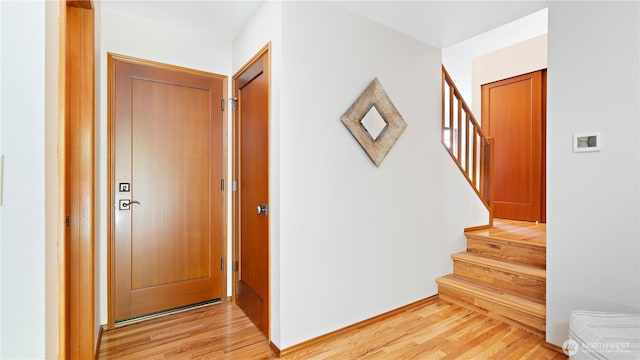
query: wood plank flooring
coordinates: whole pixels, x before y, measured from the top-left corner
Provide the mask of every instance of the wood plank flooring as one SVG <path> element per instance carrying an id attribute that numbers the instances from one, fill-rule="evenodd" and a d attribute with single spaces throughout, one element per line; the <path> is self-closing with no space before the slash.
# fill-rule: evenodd
<path id="1" fill-rule="evenodd" d="M 543 347 L 543 339 L 520 329 L 435 297 L 405 308 L 382 320 L 358 326 L 298 349 L 281 359 L 567 359 L 562 355 Z M 99 359 L 277 359 L 269 347 L 267 340 L 238 307 L 228 302 L 158 318 L 104 332 L 101 341 Z"/>

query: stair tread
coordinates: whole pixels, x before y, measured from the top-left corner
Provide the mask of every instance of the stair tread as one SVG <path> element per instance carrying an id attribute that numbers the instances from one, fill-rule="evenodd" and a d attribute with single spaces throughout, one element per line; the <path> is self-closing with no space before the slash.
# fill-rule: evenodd
<path id="1" fill-rule="evenodd" d="M 484 240 L 492 241 L 515 244 L 522 246 L 528 247 L 532 248 L 546 250 L 546 243 L 537 241 L 533 241 L 528 238 L 514 238 L 492 234 L 487 230 L 474 230 L 476 231 L 465 232 L 465 236 L 468 238 L 474 238 Z"/>
<path id="2" fill-rule="evenodd" d="M 507 272 L 514 273 L 541 280 L 546 280 L 546 270 L 542 268 L 533 265 L 513 263 L 471 253 L 467 252 L 461 252 L 450 255 L 455 260 L 482 266 Z"/>
<path id="3" fill-rule="evenodd" d="M 450 274 L 439 278 L 435 281 L 460 289 L 463 289 L 467 292 L 475 296 L 483 298 L 490 301 L 534 315 L 540 318 L 546 318 L 546 307 L 545 305 L 526 298 L 514 295 L 469 281 L 463 279 L 457 278 Z"/>

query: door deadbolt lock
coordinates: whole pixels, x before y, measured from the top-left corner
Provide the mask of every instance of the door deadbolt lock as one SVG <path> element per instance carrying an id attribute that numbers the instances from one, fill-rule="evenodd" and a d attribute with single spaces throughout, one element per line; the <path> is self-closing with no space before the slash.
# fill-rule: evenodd
<path id="1" fill-rule="evenodd" d="M 140 204 L 140 202 L 138 201 L 132 201 L 128 199 L 120 199 L 119 202 L 119 210 L 130 210 L 132 204 Z"/>
<path id="2" fill-rule="evenodd" d="M 130 192 L 131 188 L 130 183 L 119 183 L 119 192 Z"/>
<path id="3" fill-rule="evenodd" d="M 257 215 L 262 215 L 267 216 L 268 214 L 268 206 L 267 204 L 257 205 Z"/>

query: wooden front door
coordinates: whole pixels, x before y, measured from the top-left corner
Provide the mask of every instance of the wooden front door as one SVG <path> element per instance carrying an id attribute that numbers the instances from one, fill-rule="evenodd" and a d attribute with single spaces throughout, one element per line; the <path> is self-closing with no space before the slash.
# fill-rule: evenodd
<path id="1" fill-rule="evenodd" d="M 486 134 L 495 139 L 494 206 L 494 217 L 499 218 L 529 221 L 545 221 L 545 126 L 545 71 L 543 70 L 483 85 L 482 90 L 482 127 Z"/>
<path id="2" fill-rule="evenodd" d="M 236 203 L 237 234 L 236 255 L 238 266 L 236 277 L 235 298 L 238 305 L 265 335 L 269 336 L 269 211 L 268 159 L 269 149 L 268 137 L 269 127 L 269 55 L 267 47 L 263 52 L 238 73 L 234 78 L 234 95 L 237 99 L 236 120 L 236 150 L 235 173 L 238 184 Z"/>
<path id="3" fill-rule="evenodd" d="M 222 294 L 223 201 L 221 185 L 223 174 L 222 143 L 223 112 L 221 108 L 224 80 L 222 76 L 121 57 L 109 57 L 111 86 L 111 155 L 112 173 L 110 185 L 113 203 L 113 253 L 111 266 L 115 279 L 114 289 L 115 321 L 221 298 Z"/>

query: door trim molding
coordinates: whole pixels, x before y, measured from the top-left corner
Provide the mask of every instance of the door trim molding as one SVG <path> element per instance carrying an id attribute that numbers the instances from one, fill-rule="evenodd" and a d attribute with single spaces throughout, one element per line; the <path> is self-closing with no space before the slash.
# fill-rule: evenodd
<path id="1" fill-rule="evenodd" d="M 115 147 L 114 140 L 114 126 L 115 122 L 114 115 L 115 67 L 116 61 L 124 62 L 183 72 L 210 77 L 222 80 L 222 98 L 226 99 L 228 95 L 228 77 L 224 75 L 148 60 L 107 52 L 107 188 L 107 201 L 106 205 L 107 217 L 107 310 L 108 319 L 107 329 L 115 328 L 115 234 L 114 210 L 115 198 L 115 187 L 114 178 L 115 172 L 114 151 Z M 224 179 L 228 163 L 228 144 L 227 105 L 222 112 L 222 137 L 221 141 L 222 153 L 222 173 Z M 226 260 L 227 246 L 227 213 L 228 203 L 226 194 L 227 186 L 222 195 L 222 235 L 222 256 Z M 227 292 L 227 277 L 225 271 L 222 276 L 222 293 L 224 298 Z M 211 181 L 219 181 L 215 179 Z"/>
<path id="2" fill-rule="evenodd" d="M 260 58 L 266 54 L 266 62 L 263 67 L 267 77 L 268 98 L 267 103 L 268 110 L 267 115 L 268 127 L 270 130 L 271 119 L 271 42 L 268 42 L 235 73 L 232 78 L 232 95 L 237 100 L 239 88 L 238 83 L 248 81 L 242 77 L 244 72 L 257 62 Z M 239 204 L 238 192 L 232 192 L 232 250 L 233 264 L 239 262 L 239 228 L 238 230 Z M 239 130 L 238 125 L 238 111 L 232 111 L 232 117 L 233 121 L 232 126 L 233 132 L 232 157 L 232 179 L 237 181 L 239 168 L 238 159 Z M 271 329 L 271 244 L 270 234 L 271 224 L 271 217 L 269 217 L 268 246 L 267 260 L 268 268 L 268 300 L 269 306 L 268 323 L 267 325 L 268 333 L 267 337 L 270 341 Z M 237 299 L 236 294 L 237 290 L 236 283 L 238 279 L 238 272 L 232 272 L 232 301 L 235 303 Z M 267 142 L 269 150 L 266 158 L 270 160 L 270 135 L 268 132 L 267 137 Z M 271 188 L 269 180 L 268 182 L 269 194 L 271 193 Z M 268 176 L 270 179 L 270 168 L 268 165 Z"/>

